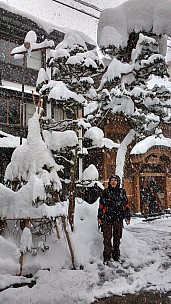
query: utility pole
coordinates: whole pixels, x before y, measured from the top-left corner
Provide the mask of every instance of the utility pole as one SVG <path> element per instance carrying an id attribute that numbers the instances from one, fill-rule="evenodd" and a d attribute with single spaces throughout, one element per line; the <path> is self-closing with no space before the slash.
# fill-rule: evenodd
<path id="1" fill-rule="evenodd" d="M 24 43 L 25 49 L 26 47 L 26 52 L 23 53 L 23 57 L 22 74 L 22 90 L 20 106 L 20 146 L 22 143 L 22 139 L 25 135 L 26 137 L 26 106 L 24 98 L 25 87 L 24 89 L 25 84 L 25 80 L 27 64 L 27 58 L 28 50 L 30 47 L 30 43 L 25 41 Z"/>

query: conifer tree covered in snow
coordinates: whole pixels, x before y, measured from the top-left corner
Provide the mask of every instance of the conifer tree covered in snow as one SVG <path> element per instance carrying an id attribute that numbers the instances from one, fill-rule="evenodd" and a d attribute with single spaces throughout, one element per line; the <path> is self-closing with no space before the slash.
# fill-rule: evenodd
<path id="1" fill-rule="evenodd" d="M 57 225 L 56 219 L 61 216 L 63 220 L 67 216 L 68 204 L 67 202 L 60 203 L 58 195 L 62 188 L 61 182 L 58 173 L 62 168 L 55 161 L 51 153 L 41 136 L 40 129 L 40 125 L 39 121 L 41 113 L 37 108 L 35 113 L 28 123 L 28 136 L 24 143 L 14 150 L 11 161 L 7 167 L 4 178 L 6 182 L 6 185 L 0 184 L 0 190 L 1 194 L 0 199 L 0 215 L 1 219 L 9 220 L 18 223 L 14 226 L 14 230 L 21 229 L 22 233 L 20 241 L 20 247 L 21 257 L 20 262 L 21 264 L 20 275 L 22 271 L 22 265 L 23 255 L 28 251 L 32 251 L 32 254 L 35 254 L 37 249 L 42 249 L 43 251 L 49 247 L 46 244 L 46 239 L 47 235 L 51 234 Z"/>
<path id="2" fill-rule="evenodd" d="M 162 120 L 167 123 L 170 122 L 171 95 L 168 89 L 164 86 L 153 85 L 149 90 L 149 82 L 156 77 L 159 79 L 163 79 L 167 80 L 168 72 L 164 56 L 166 50 L 164 47 L 169 29 L 164 24 L 166 20 L 160 24 L 157 24 L 158 10 L 156 14 L 149 16 L 149 7 L 147 1 L 143 4 L 143 12 L 137 8 L 139 1 L 132 0 L 111 10 L 104 10 L 100 18 L 98 32 L 98 39 L 99 45 L 103 53 L 108 59 L 108 65 L 107 70 L 103 76 L 98 90 L 101 95 L 100 102 L 94 113 L 96 113 L 96 120 L 105 115 L 109 111 L 115 115 L 120 114 L 124 115 L 129 122 L 130 130 L 121 144 L 118 150 L 116 164 L 116 173 L 123 178 L 124 162 L 128 146 L 134 139 L 138 140 L 150 134 L 154 134 L 156 128 Z M 128 16 L 124 20 L 124 24 L 117 22 L 118 18 L 122 14 Z M 162 9 L 157 0 L 153 0 L 157 3 L 159 11 Z M 138 12 L 138 17 L 132 15 L 132 11 Z M 148 14 L 148 19 L 146 20 Z"/>
<path id="3" fill-rule="evenodd" d="M 38 76 L 37 87 L 44 96 L 46 96 L 47 100 L 52 106 L 57 108 L 56 113 L 53 120 L 49 120 L 50 124 L 46 125 L 47 130 L 44 133 L 45 138 L 49 136 L 48 130 L 51 130 L 54 136 L 56 131 L 61 132 L 61 137 L 63 137 L 63 131 L 70 130 L 74 132 L 78 139 L 77 144 L 73 140 L 73 145 L 60 150 L 54 147 L 53 146 L 52 150 L 57 160 L 64 166 L 63 173 L 61 176 L 64 190 L 62 194 L 66 196 L 68 192 L 70 201 L 69 212 L 69 219 L 72 218 L 71 225 L 73 228 L 73 219 L 76 190 L 76 182 L 81 182 L 82 164 L 81 158 L 83 154 L 87 152 L 82 143 L 84 135 L 82 129 L 88 130 L 91 126 L 84 118 L 84 108 L 88 101 L 97 98 L 97 94 L 94 88 L 94 80 L 103 68 L 103 65 L 97 54 L 96 50 L 88 51 L 85 42 L 79 35 L 69 32 L 65 36 L 63 41 L 56 46 L 55 50 L 51 50 L 47 62 L 47 67 L 51 69 L 52 73 L 52 79 L 48 81 L 46 72 L 41 69 Z M 80 155 L 78 162 L 78 154 Z"/>

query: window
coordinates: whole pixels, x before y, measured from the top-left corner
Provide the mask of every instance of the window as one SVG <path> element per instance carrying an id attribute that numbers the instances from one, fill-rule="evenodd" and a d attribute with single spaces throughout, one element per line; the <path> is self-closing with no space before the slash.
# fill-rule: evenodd
<path id="1" fill-rule="evenodd" d="M 27 103 L 26 106 L 26 125 L 28 125 L 28 121 L 33 115 L 35 111 L 33 103 Z"/>
<path id="2" fill-rule="evenodd" d="M 33 51 L 35 52 L 31 52 L 31 56 L 28 56 L 27 61 L 27 67 L 30 68 L 37 70 L 39 70 L 41 67 L 41 51 Z"/>
<path id="3" fill-rule="evenodd" d="M 20 46 L 16 44 L 16 43 L 8 41 L 9 40 L 0 39 L 0 61 L 7 63 L 10 63 L 16 65 L 22 65 L 23 62 L 22 59 L 14 59 L 14 56 L 11 56 L 11 53 L 12 49 L 18 46 Z"/>
<path id="4" fill-rule="evenodd" d="M 8 99 L 2 98 L 0 100 L 0 123 L 11 124 L 19 124 L 20 122 L 20 104 L 19 100 L 15 99 L 16 98 L 11 98 L 7 100 Z"/>
<path id="5" fill-rule="evenodd" d="M 62 120 L 66 119 L 66 114 L 64 110 L 60 108 L 56 108 L 55 110 L 54 108 L 54 120 L 58 122 L 58 121 L 62 121 Z"/>
<path id="6" fill-rule="evenodd" d="M 15 59 L 14 56 L 11 56 L 11 52 L 15 47 L 19 46 L 19 45 L 15 43 L 8 40 L 0 39 L 0 61 L 7 63 L 8 63 L 21 66 L 23 63 L 23 58 Z M 32 52 L 30 57 L 29 55 L 27 58 L 27 67 L 30 68 L 37 70 L 39 70 L 41 67 L 42 56 L 41 51 L 34 51 L 36 52 Z"/>

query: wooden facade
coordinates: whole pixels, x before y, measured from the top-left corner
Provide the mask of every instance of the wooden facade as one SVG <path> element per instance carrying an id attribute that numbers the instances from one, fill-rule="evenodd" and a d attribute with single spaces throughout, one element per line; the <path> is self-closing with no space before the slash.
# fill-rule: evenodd
<path id="1" fill-rule="evenodd" d="M 143 184 L 153 182 L 159 186 L 158 201 L 162 211 L 171 207 L 171 161 L 170 163 L 171 155 L 171 148 L 164 146 L 153 146 L 145 154 L 138 154 L 134 155 L 130 153 L 136 142 L 134 141 L 128 148 L 124 169 L 123 187 L 125 188 L 131 208 L 133 213 L 138 213 L 141 211 L 140 200 L 140 192 Z M 110 149 L 104 148 L 100 153 L 100 149 L 92 152 L 97 156 L 93 158 L 90 154 L 90 161 L 97 166 L 100 174 L 100 178 L 106 188 L 108 182 L 108 178 L 115 173 L 116 165 L 117 148 Z M 112 115 L 103 121 L 102 127 L 104 131 L 105 137 L 109 138 L 116 143 L 121 143 L 124 138 L 131 128 L 128 121 L 122 116 Z M 165 136 L 169 137 L 170 126 L 164 126 L 163 133 Z"/>
<path id="2" fill-rule="evenodd" d="M 43 28 L 30 19 L 0 7 L 0 130 L 4 132 L 21 138 L 27 136 L 27 123 L 29 118 L 31 118 L 34 112 L 34 108 L 32 94 L 33 89 L 35 93 L 36 81 L 40 67 L 45 67 L 46 61 L 46 50 L 42 49 L 34 53 L 34 56 L 28 58 L 26 67 L 24 64 L 21 58 L 16 60 L 11 54 L 12 49 L 23 44 L 26 35 L 31 29 L 37 34 L 37 43 L 39 43 L 46 39 L 54 41 L 55 45 L 62 41 L 64 37 L 64 33 L 56 30 L 51 31 L 51 33 L 47 33 Z M 12 152 L 10 148 L 1 147 L 0 152 L 0 160 L 1 164 L 0 177 L 0 182 L 3 182 L 4 173 L 6 166 L 10 161 Z M 24 95 L 22 91 L 24 85 Z M 23 107 L 23 111 L 21 111 L 22 105 Z"/>

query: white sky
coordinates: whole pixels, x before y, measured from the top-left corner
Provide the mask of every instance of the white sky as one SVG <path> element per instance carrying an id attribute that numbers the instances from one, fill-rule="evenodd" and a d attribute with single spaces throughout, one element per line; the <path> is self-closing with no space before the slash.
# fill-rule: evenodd
<path id="1" fill-rule="evenodd" d="M 16 0 L 18 1 L 10 0 L 2 0 L 0 3 L 5 3 L 16 9 L 20 10 L 51 23 L 55 24 L 57 26 L 67 27 L 78 30 L 82 31 L 96 41 L 96 36 L 98 19 L 93 18 L 79 12 L 57 3 L 52 0 Z M 86 0 L 85 2 L 93 4 L 101 9 L 106 8 L 113 7 L 122 3 L 126 0 Z M 79 4 L 73 0 L 62 0 L 60 1 L 71 6 L 76 7 L 94 15 L 98 17 L 100 16 L 100 12 L 96 11 L 95 10 Z"/>

